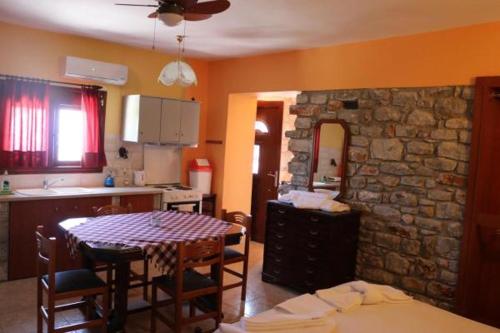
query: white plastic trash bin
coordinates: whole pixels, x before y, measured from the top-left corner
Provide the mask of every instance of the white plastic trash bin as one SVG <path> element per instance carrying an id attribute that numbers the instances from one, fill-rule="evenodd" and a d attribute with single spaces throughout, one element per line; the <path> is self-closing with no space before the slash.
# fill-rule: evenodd
<path id="1" fill-rule="evenodd" d="M 194 159 L 190 165 L 190 186 L 194 189 L 198 190 L 204 194 L 211 194 L 212 167 L 207 159 Z"/>

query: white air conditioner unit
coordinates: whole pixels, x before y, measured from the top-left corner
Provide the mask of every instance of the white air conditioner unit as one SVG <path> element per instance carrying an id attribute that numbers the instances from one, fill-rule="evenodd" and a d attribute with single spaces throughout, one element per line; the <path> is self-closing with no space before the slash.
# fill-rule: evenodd
<path id="1" fill-rule="evenodd" d="M 90 80 L 115 85 L 123 85 L 127 82 L 128 74 L 128 67 L 123 65 L 109 63 L 87 59 L 69 56 L 65 56 L 64 61 L 63 76 L 71 78 L 77 78 L 85 80 Z"/>

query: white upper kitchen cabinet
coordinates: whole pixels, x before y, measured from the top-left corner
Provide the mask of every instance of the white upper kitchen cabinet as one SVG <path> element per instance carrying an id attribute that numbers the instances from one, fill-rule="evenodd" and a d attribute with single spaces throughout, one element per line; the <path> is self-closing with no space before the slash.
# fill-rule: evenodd
<path id="1" fill-rule="evenodd" d="M 153 97 L 137 95 L 129 95 L 124 98 L 124 112 L 123 139 L 124 141 L 141 143 L 159 143 L 160 137 L 160 124 L 162 99 L 157 97 Z"/>
<path id="2" fill-rule="evenodd" d="M 198 102 L 172 99 L 164 99 L 157 97 L 152 97 L 136 95 L 130 95 L 125 97 L 124 102 L 124 115 L 123 140 L 131 142 L 161 144 L 176 144 L 193 146 L 198 145 L 200 106 Z"/>
<path id="3" fill-rule="evenodd" d="M 200 106 L 199 102 L 186 101 L 182 101 L 181 108 L 180 132 L 180 136 L 179 140 L 181 144 L 186 145 L 197 145 L 199 137 L 199 128 Z"/>

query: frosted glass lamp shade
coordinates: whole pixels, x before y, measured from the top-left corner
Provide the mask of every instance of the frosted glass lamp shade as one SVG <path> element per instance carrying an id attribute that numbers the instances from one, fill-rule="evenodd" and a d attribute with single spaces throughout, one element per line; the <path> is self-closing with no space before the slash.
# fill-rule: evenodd
<path id="1" fill-rule="evenodd" d="M 182 61 L 174 61 L 167 64 L 162 70 L 159 76 L 158 81 L 167 86 L 170 86 L 176 84 L 186 87 L 193 85 L 197 85 L 197 79 L 196 75 L 194 71 L 189 64 Z"/>
<path id="2" fill-rule="evenodd" d="M 158 17 L 164 24 L 171 27 L 176 26 L 183 20 L 183 16 L 181 14 L 173 12 L 174 13 L 167 12 L 165 13 L 160 13 Z"/>

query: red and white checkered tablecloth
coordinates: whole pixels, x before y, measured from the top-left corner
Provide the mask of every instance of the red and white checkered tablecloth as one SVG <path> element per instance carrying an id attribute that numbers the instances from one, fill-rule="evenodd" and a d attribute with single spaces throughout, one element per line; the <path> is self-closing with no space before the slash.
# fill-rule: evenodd
<path id="1" fill-rule="evenodd" d="M 204 215 L 179 213 L 174 211 L 166 211 L 164 212 L 155 212 L 155 218 L 161 220 L 161 226 L 154 226 L 150 223 L 153 212 L 116 215 L 110 215 L 88 219 L 86 222 L 69 229 L 66 234 L 68 246 L 73 254 L 78 252 L 78 245 L 82 242 L 112 246 L 120 246 L 139 247 L 157 266 L 168 274 L 173 274 L 176 261 L 176 242 L 185 241 L 195 241 L 215 237 L 224 236 L 231 227 L 231 223 L 226 222 Z"/>

